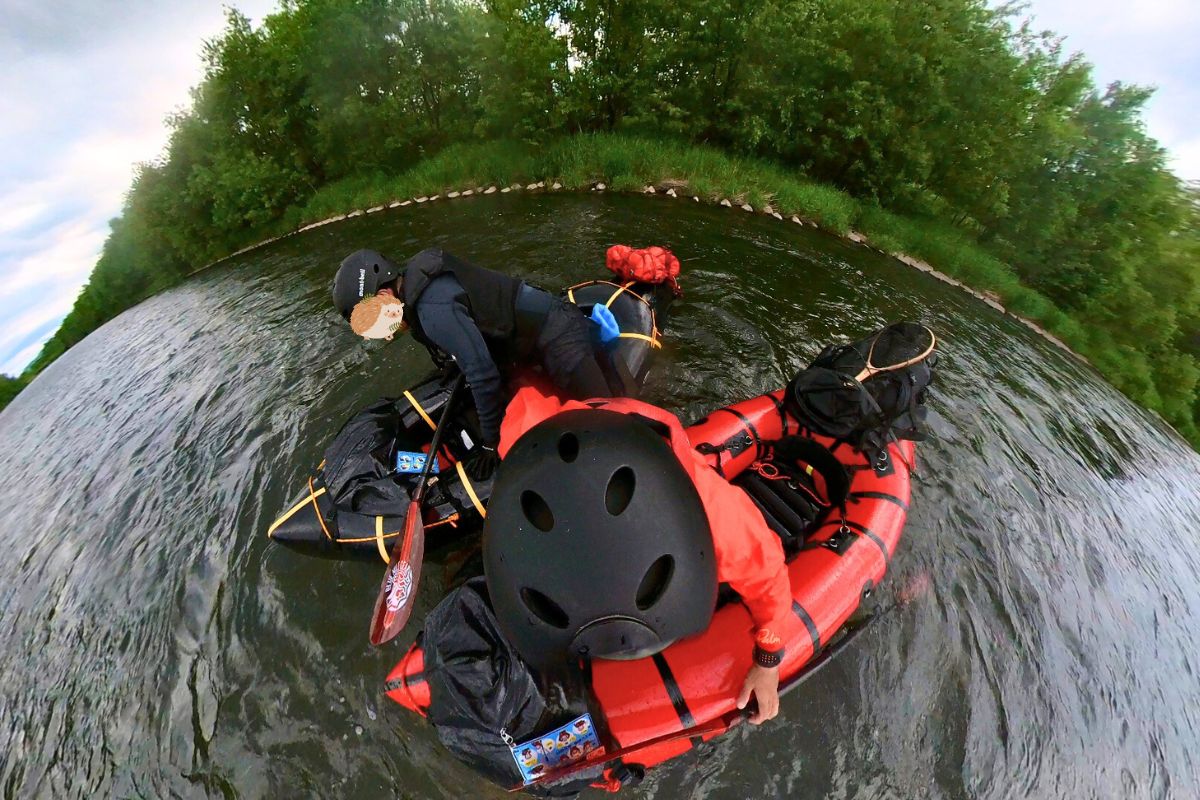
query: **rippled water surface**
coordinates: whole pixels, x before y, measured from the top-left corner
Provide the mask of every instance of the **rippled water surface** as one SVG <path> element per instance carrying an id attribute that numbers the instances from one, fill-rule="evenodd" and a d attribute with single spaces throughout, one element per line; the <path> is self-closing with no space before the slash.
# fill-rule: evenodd
<path id="1" fill-rule="evenodd" d="M 741 730 L 654 773 L 633 796 L 726 798 L 1195 797 L 1200 794 L 1198 643 L 1200 639 L 1200 459 L 1160 423 L 1122 398 L 1088 368 L 971 297 L 867 250 L 773 219 L 662 199 L 492 195 L 362 217 L 281 241 L 213 269 L 115 319 L 56 362 L 0 416 L 0 539 L 8 556 L 0 565 L 0 777 L 4 797 L 503 797 L 446 754 L 424 722 L 382 698 L 382 679 L 412 637 L 378 651 L 367 646 L 365 629 L 381 573 L 378 564 L 310 560 L 269 544 L 264 534 L 347 416 L 376 396 L 393 395 L 427 370 L 427 357 L 412 341 L 364 347 L 329 308 L 328 285 L 335 265 L 348 250 L 369 245 L 402 257 L 432 243 L 551 288 L 598 276 L 607 244 L 668 244 L 683 260 L 685 297 L 676 307 L 648 386 L 648 397 L 688 416 L 780 386 L 827 341 L 863 334 L 887 319 L 918 318 L 939 332 L 944 353 L 908 525 L 879 598 L 884 606 L 909 597 L 827 670 L 784 701 L 781 717 L 761 729 Z M 425 571 L 418 615 L 432 608 L 450 576 L 445 553 L 432 552 Z"/>

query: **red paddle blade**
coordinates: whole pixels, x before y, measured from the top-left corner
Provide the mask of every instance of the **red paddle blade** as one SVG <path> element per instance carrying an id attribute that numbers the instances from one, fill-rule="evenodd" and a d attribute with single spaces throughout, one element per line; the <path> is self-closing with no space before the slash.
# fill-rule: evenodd
<path id="1" fill-rule="evenodd" d="M 412 613 L 422 565 L 425 536 L 421 509 L 417 503 L 409 508 L 403 537 L 393 549 L 380 591 L 376 601 L 369 633 L 370 643 L 376 647 L 391 640 L 404 628 Z"/>

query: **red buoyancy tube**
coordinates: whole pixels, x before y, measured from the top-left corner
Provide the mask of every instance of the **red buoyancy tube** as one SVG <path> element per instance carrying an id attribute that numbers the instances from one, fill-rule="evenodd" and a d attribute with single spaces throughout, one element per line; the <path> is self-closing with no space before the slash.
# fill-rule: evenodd
<path id="1" fill-rule="evenodd" d="M 385 693 L 389 698 L 424 717 L 427 715 L 431 700 L 430 689 L 424 675 L 424 660 L 423 651 L 418 645 L 419 639 L 410 648 L 389 674 L 385 682 Z"/>
<path id="2" fill-rule="evenodd" d="M 908 507 L 913 445 L 907 441 L 889 446 L 894 471 L 880 477 L 852 447 L 803 431 L 805 435 L 831 449 L 852 475 L 844 520 L 837 511 L 810 537 L 808 545 L 788 564 L 795 614 L 803 624 L 794 627 L 780 671 L 781 682 L 796 674 L 842 626 L 870 590 L 882 579 L 901 532 Z M 718 610 L 707 632 L 678 642 L 654 657 L 631 662 L 595 661 L 591 685 L 617 745 L 626 747 L 703 724 L 733 710 L 745 674 L 749 667 L 754 624 L 744 606 L 733 602 Z M 716 412 L 687 429 L 692 443 L 730 480 L 764 454 L 763 443 L 797 432 L 799 425 L 782 411 L 782 391 L 747 400 Z M 648 768 L 692 748 L 692 741 L 685 738 L 653 745 L 623 760 Z M 720 729 L 702 738 L 706 739 L 720 734 Z"/>
<path id="3" fill-rule="evenodd" d="M 698 422 L 688 427 L 687 432 L 693 447 L 705 456 L 707 463 L 729 481 L 764 455 L 766 443 L 800 432 L 800 425 L 794 418 L 785 412 L 783 402 L 784 390 L 780 390 L 715 410 Z"/>

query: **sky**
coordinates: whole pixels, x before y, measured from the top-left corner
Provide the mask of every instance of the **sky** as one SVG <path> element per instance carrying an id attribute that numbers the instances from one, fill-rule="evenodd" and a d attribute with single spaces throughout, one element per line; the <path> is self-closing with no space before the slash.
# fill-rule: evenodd
<path id="1" fill-rule="evenodd" d="M 17 374 L 33 359 L 70 309 L 96 261 L 108 232 L 108 221 L 118 215 L 137 163 L 159 157 L 167 141 L 166 116 L 189 103 L 189 89 L 201 81 L 201 44 L 223 31 L 224 10 L 220 0 L 0 0 L 0 179 L 0 373 Z M 1084 51 L 1101 86 L 1115 80 L 1159 87 L 1145 115 L 1148 132 L 1168 148 L 1176 174 L 1191 181 L 1200 177 L 1200 0 L 1030 0 L 1029 11 L 1038 27 L 1064 34 L 1068 51 Z M 275 0 L 228 0 L 256 23 L 276 7 Z"/>

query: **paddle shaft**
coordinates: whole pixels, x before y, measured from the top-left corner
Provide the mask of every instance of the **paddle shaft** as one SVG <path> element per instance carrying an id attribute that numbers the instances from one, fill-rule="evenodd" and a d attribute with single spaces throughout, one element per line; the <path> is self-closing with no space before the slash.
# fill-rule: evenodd
<path id="1" fill-rule="evenodd" d="M 419 507 L 423 502 L 432 468 L 437 456 L 437 452 L 441 445 L 441 441 L 458 394 L 465 382 L 465 375 L 460 372 L 452 386 L 451 390 L 431 439 L 426 462 L 421 472 L 416 486 L 411 497 L 410 513 L 414 507 Z M 406 516 L 406 528 L 408 518 Z"/>
<path id="2" fill-rule="evenodd" d="M 369 633 L 369 642 L 377 647 L 391 640 L 402 630 L 410 617 L 422 566 L 424 547 L 423 502 L 434 463 L 457 397 L 466 379 L 460 372 L 454 383 L 430 442 L 425 464 L 413 491 L 405 519 L 403 534 L 392 549 L 387 568 L 374 608 Z"/>

